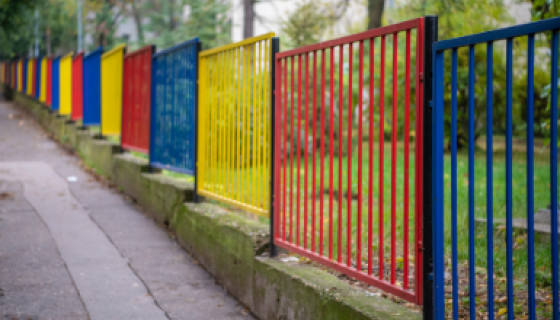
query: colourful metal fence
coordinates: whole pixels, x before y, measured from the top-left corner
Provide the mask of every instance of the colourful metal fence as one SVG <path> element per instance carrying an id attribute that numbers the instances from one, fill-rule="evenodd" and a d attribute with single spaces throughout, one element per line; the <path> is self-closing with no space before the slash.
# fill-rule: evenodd
<path id="1" fill-rule="evenodd" d="M 34 65 L 35 70 L 35 74 L 34 79 L 35 77 L 34 88 L 34 98 L 39 101 L 40 96 L 41 76 L 41 65 L 42 59 L 43 58 L 39 57 L 35 59 L 35 67 Z"/>
<path id="2" fill-rule="evenodd" d="M 198 194 L 224 202 L 265 217 L 269 217 L 270 196 L 269 191 L 271 134 L 269 121 L 271 113 L 271 72 L 272 68 L 271 45 L 274 34 L 270 33 L 261 36 L 250 38 L 240 42 L 201 52 L 199 56 L 200 71 L 200 96 L 198 140 L 198 173 L 197 186 Z"/>
<path id="3" fill-rule="evenodd" d="M 420 18 L 276 54 L 276 70 L 275 185 L 274 240 L 277 245 L 307 257 L 416 304 L 422 304 L 422 154 L 423 71 L 424 19 Z M 390 150 L 390 178 L 385 180 L 385 149 Z M 391 141 L 384 145 L 385 127 L 386 122 L 392 123 Z M 401 133 L 397 131 L 397 119 L 400 115 L 405 122 Z M 411 131 L 416 135 L 411 163 Z M 390 101 L 391 109 L 385 110 L 386 95 Z M 392 91 L 386 90 L 385 84 L 390 78 Z M 402 151 L 398 146 L 398 136 L 402 135 Z M 392 67 L 391 74 L 385 75 L 386 66 Z M 401 61 L 397 60 L 400 49 L 404 51 Z M 388 192 L 390 196 L 390 205 L 384 199 Z M 392 55 L 392 60 L 385 57 L 388 50 Z M 387 237 L 390 251 L 385 251 Z M 411 63 L 415 66 L 411 75 Z M 391 47 L 385 45 L 389 40 Z"/>
<path id="4" fill-rule="evenodd" d="M 60 85 L 59 106 L 59 115 L 71 115 L 72 111 L 72 63 L 73 53 L 69 53 L 64 56 L 60 58 L 59 67 L 59 81 Z"/>
<path id="5" fill-rule="evenodd" d="M 453 319 L 459 319 L 459 303 L 466 298 L 459 294 L 459 286 L 466 282 L 459 282 L 458 231 L 462 228 L 468 228 L 468 315 L 462 314 L 460 319 L 479 319 L 479 309 L 486 309 L 488 320 L 499 316 L 495 309 L 499 293 L 508 299 L 505 311 L 511 320 L 516 313 L 516 301 L 528 299 L 528 319 L 537 319 L 536 308 L 535 269 L 535 194 L 542 191 L 535 191 L 534 141 L 535 87 L 535 38 L 550 36 L 550 83 L 550 101 L 550 173 L 548 186 L 543 186 L 550 194 L 550 258 L 550 273 L 552 313 L 548 315 L 540 314 L 539 318 L 560 320 L 559 305 L 559 273 L 558 220 L 558 66 L 560 17 L 538 22 L 437 42 L 434 46 L 434 58 L 433 163 L 433 208 L 435 303 L 435 319 L 446 319 L 446 305 L 452 308 L 450 314 Z M 523 74 L 526 69 L 526 128 L 522 128 L 526 134 L 526 187 L 523 189 L 523 178 L 513 180 L 513 115 L 514 43 L 525 37 L 528 41 Z M 527 245 L 527 296 L 520 297 L 516 290 L 523 290 L 523 286 L 518 286 L 514 273 L 515 260 L 514 253 L 519 242 L 514 240 L 513 224 L 514 210 L 514 193 L 526 193 L 527 237 L 523 242 Z M 483 169 L 474 169 L 477 162 L 475 155 L 475 135 L 481 123 L 475 123 L 475 90 L 476 86 L 484 87 L 486 110 L 486 162 Z M 457 152 L 458 148 L 458 112 L 465 112 L 465 106 L 468 111 L 468 180 L 458 176 Z M 505 147 L 505 173 L 495 173 L 496 167 L 503 166 L 503 162 L 494 161 L 493 134 L 495 129 L 494 114 L 504 113 L 506 128 Z M 486 266 L 480 266 L 476 253 L 479 242 L 476 237 L 475 216 L 481 205 L 486 220 Z M 505 39 L 505 47 L 500 43 L 496 44 L 496 54 L 505 53 L 506 83 L 496 84 L 494 77 L 494 43 Z M 498 293 L 494 265 L 496 257 L 505 249 L 505 275 L 506 291 Z M 485 84 L 476 84 L 475 53 L 478 49 L 486 52 Z M 458 50 L 468 49 L 468 84 L 460 83 L 458 77 Z M 494 217 L 505 206 L 505 233 L 495 240 Z M 494 183 L 498 179 L 505 182 L 505 201 L 495 206 Z M 451 53 L 451 83 L 445 82 L 444 73 L 444 56 L 446 51 Z M 444 149 L 446 139 L 450 139 L 451 149 L 450 174 L 445 172 Z M 477 275 L 479 266 L 485 269 L 486 291 L 478 294 Z M 458 86 L 468 87 L 468 104 L 458 107 Z M 494 104 L 497 87 L 505 92 L 505 101 Z M 464 220 L 458 215 L 458 207 L 468 207 L 468 218 Z M 485 172 L 485 177 L 480 177 L 486 190 L 480 191 L 482 183 L 476 183 L 475 172 Z M 485 193 L 486 203 L 474 203 L 477 192 Z M 448 208 L 445 200 L 445 188 L 450 192 L 451 204 Z M 478 303 L 481 293 L 487 296 L 486 307 Z M 451 288 L 447 287 L 446 269 L 451 271 Z M 451 241 L 451 257 L 446 256 L 445 244 Z M 468 195 L 464 204 L 458 197 L 464 190 Z M 451 240 L 446 236 L 445 225 L 450 225 Z M 444 97 L 450 95 L 451 106 L 445 106 Z M 505 248 L 498 246 L 496 240 L 501 242 L 505 235 Z"/>
<path id="6" fill-rule="evenodd" d="M 40 88 L 39 101 L 43 103 L 47 102 L 46 101 L 47 81 L 47 64 L 48 58 L 44 56 L 41 60 L 40 71 Z"/>
<path id="7" fill-rule="evenodd" d="M 150 45 L 125 55 L 124 60 L 123 95 L 122 118 L 122 127 L 121 144 L 122 148 L 136 151 L 149 154 L 150 127 L 150 105 L 151 99 L 150 95 L 151 87 L 152 56 L 155 50 L 155 46 Z"/>
<path id="8" fill-rule="evenodd" d="M 150 165 L 157 168 L 170 170 L 196 176 L 196 134 L 197 104 L 198 56 L 200 41 L 196 38 L 154 54 L 152 62 L 150 129 Z"/>
<path id="9" fill-rule="evenodd" d="M 26 89 L 26 93 L 29 97 L 33 95 L 34 75 L 34 70 L 33 59 L 28 59 L 27 62 L 27 66 Z"/>
<path id="10" fill-rule="evenodd" d="M 85 56 L 83 62 L 83 117 L 82 121 L 84 126 L 92 126 L 99 125 L 101 121 L 101 57 L 103 53 L 103 48 L 101 47 Z"/>
<path id="11" fill-rule="evenodd" d="M 17 80 L 17 91 L 20 92 L 23 90 L 24 80 L 24 76 L 23 61 L 21 58 L 18 63 Z"/>
<path id="12" fill-rule="evenodd" d="M 47 59 L 46 68 L 47 68 L 46 89 L 46 103 L 45 101 L 46 106 L 50 107 L 52 104 L 52 90 L 53 84 L 52 86 L 53 66 L 53 60 L 51 57 Z"/>
<path id="13" fill-rule="evenodd" d="M 25 94 L 27 90 L 27 59 L 22 59 L 21 66 L 21 86 L 19 91 Z"/>
<path id="14" fill-rule="evenodd" d="M 52 70 L 51 93 L 51 109 L 58 112 L 60 107 L 60 63 L 61 57 L 54 57 L 52 63 Z"/>
<path id="15" fill-rule="evenodd" d="M 122 97 L 123 93 L 123 59 L 126 49 L 126 45 L 122 44 L 103 54 L 101 58 L 101 135 L 121 135 L 121 130 Z"/>
<path id="16" fill-rule="evenodd" d="M 23 87 L 23 62 L 20 58 L 17 63 L 16 85 L 16 90 L 20 93 Z"/>
<path id="17" fill-rule="evenodd" d="M 27 62 L 27 66 L 26 89 L 26 93 L 29 97 L 30 96 L 33 94 L 34 74 L 33 63 L 33 59 L 28 59 Z"/>
<path id="18" fill-rule="evenodd" d="M 81 120 L 83 116 L 83 52 L 81 52 L 74 57 L 72 64 L 72 107 L 71 120 Z"/>

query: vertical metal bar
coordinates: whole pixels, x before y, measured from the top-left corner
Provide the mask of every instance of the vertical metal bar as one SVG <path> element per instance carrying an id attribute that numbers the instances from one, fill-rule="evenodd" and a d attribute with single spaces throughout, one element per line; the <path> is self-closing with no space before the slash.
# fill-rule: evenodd
<path id="1" fill-rule="evenodd" d="M 282 59 L 283 63 L 284 84 L 283 93 L 283 102 L 282 106 L 284 114 L 284 135 L 283 139 L 284 143 L 283 153 L 284 151 L 283 162 L 283 179 L 284 183 L 283 188 L 283 195 L 282 226 L 282 232 L 283 240 L 287 242 L 286 231 L 286 216 L 288 212 L 286 195 L 291 188 L 290 184 L 288 184 L 287 176 L 288 166 L 288 124 L 289 119 L 288 114 L 288 73 L 287 71 L 289 67 L 288 63 L 289 59 L 287 58 Z"/>
<path id="2" fill-rule="evenodd" d="M 487 272 L 488 270 L 487 285 L 488 307 L 487 311 L 489 320 L 494 319 L 494 304 L 493 265 L 493 184 L 493 42 L 487 42 L 487 61 L 486 96 L 487 115 L 486 120 L 486 165 L 487 169 L 486 173 L 487 215 Z"/>
<path id="3" fill-rule="evenodd" d="M 379 279 L 384 280 L 384 210 L 383 212 L 384 204 L 384 121 L 384 117 L 385 109 L 384 111 L 385 90 L 384 86 L 385 80 L 385 65 L 386 43 L 385 34 L 381 38 L 380 78 L 379 91 L 380 96 L 379 107 L 379 174 L 379 182 L 378 189 L 379 197 L 378 228 L 379 235 L 378 236 L 379 262 Z"/>
<path id="4" fill-rule="evenodd" d="M 398 43 L 398 33 L 393 33 L 393 71 L 392 116 L 392 131 L 391 154 L 391 279 L 390 277 L 391 284 L 395 284 L 396 280 L 396 165 L 397 159 L 396 159 L 397 129 L 397 104 L 398 100 L 397 91 L 397 79 L 398 59 L 397 55 Z"/>
<path id="5" fill-rule="evenodd" d="M 330 181 L 329 204 L 329 259 L 333 261 L 333 240 L 334 234 L 333 235 L 334 228 L 333 215 L 333 191 L 334 165 L 333 161 L 334 155 L 334 92 L 334 47 L 330 47 L 330 119 L 329 117 L 330 122 L 330 149 Z"/>
<path id="6" fill-rule="evenodd" d="M 513 318 L 514 313 L 513 278 L 514 280 L 513 259 L 513 186 L 512 150 L 513 118 L 512 96 L 513 86 L 513 38 L 508 38 L 506 45 L 506 254 L 507 308 L 507 314 Z"/>
<path id="7" fill-rule="evenodd" d="M 343 77 L 344 79 L 343 72 L 344 58 L 343 45 L 339 45 L 339 73 L 338 77 L 339 83 L 339 115 L 338 154 L 338 180 L 339 184 L 338 197 L 338 226 L 337 232 L 338 239 L 337 243 L 338 253 L 337 260 L 340 264 L 342 261 L 342 225 L 343 203 L 343 163 L 342 161 L 343 139 Z"/>
<path id="8" fill-rule="evenodd" d="M 200 42 L 195 43 L 195 54 L 193 58 L 194 74 L 196 78 L 194 82 L 194 119 L 195 117 L 194 125 L 195 139 L 194 144 L 195 144 L 194 148 L 195 152 L 194 156 L 195 168 L 194 177 L 195 181 L 194 186 L 194 194 L 193 203 L 199 203 L 200 199 L 198 193 L 199 185 L 199 173 L 198 164 L 199 160 L 198 147 L 198 140 L 199 120 L 200 122 L 199 113 L 199 81 L 200 77 L 199 64 L 199 59 L 198 59 L 202 46 Z M 153 46 L 152 55 L 155 50 L 155 46 Z M 152 68 L 151 73 L 154 74 L 154 70 Z M 150 120 L 152 117 L 150 115 Z"/>
<path id="9" fill-rule="evenodd" d="M 409 261 L 408 257 L 409 253 L 409 205 L 408 201 L 409 197 L 409 144 L 410 136 L 409 132 L 410 128 L 409 124 L 410 122 L 409 116 L 410 110 L 410 77 L 411 31 L 407 29 L 406 33 L 405 66 L 405 101 L 404 116 L 405 120 L 404 137 L 404 179 L 403 202 L 404 206 L 403 219 L 403 269 L 404 273 L 403 282 L 403 287 L 405 290 L 409 288 L 408 278 L 409 270 Z"/>
<path id="10" fill-rule="evenodd" d="M 375 38 L 370 38 L 369 41 L 369 95 L 369 141 L 368 186 L 368 275 L 372 276 L 373 268 L 373 196 L 374 176 L 373 178 L 374 162 L 374 116 L 375 118 L 374 105 L 375 94 L 374 87 L 374 74 L 375 66 L 374 68 L 375 57 L 374 59 Z"/>
<path id="11" fill-rule="evenodd" d="M 559 249 L 558 242 L 558 184 L 557 177 L 558 155 L 558 64 L 559 36 L 558 28 L 552 32 L 551 61 L 551 117 L 550 126 L 551 130 L 550 147 L 550 158 L 551 168 L 550 172 L 551 212 L 551 219 L 552 271 L 553 319 L 556 320 L 560 319 L 559 302 L 559 276 L 558 253 Z"/>
<path id="12" fill-rule="evenodd" d="M 444 102 L 444 52 L 435 52 L 435 64 L 433 96 L 434 101 L 433 120 L 433 158 L 432 162 L 433 178 L 433 234 L 434 240 L 433 244 L 434 266 L 434 304 L 435 320 L 445 320 L 445 310 L 444 259 L 444 194 L 443 185 L 444 181 L 443 176 L 444 169 L 443 156 L 443 148 L 444 132 L 443 128 Z"/>
<path id="13" fill-rule="evenodd" d="M 301 98 L 302 93 L 301 88 L 301 78 L 302 64 L 301 53 L 298 56 L 298 84 L 297 107 L 297 148 L 296 152 L 297 156 L 297 167 L 296 180 L 297 185 L 296 190 L 297 190 L 296 197 L 296 245 L 299 246 L 300 244 L 300 196 L 301 192 L 300 187 L 300 176 L 301 154 L 300 152 L 301 148 Z"/>
<path id="14" fill-rule="evenodd" d="M 452 50 L 452 69 L 451 74 L 452 78 L 451 91 L 451 159 L 451 211 L 452 261 L 451 265 L 452 273 L 452 305 L 453 319 L 458 319 L 458 286 L 457 243 L 457 189 L 457 47 Z"/>
<path id="15" fill-rule="evenodd" d="M 348 164 L 347 175 L 348 179 L 347 194 L 347 232 L 346 236 L 347 244 L 347 266 L 350 267 L 351 263 L 352 253 L 351 249 L 352 243 L 352 204 L 352 122 L 353 106 L 352 101 L 353 91 L 352 93 L 353 57 L 353 43 L 349 43 L 349 48 L 349 80 L 348 84 L 349 88 L 348 95 L 349 93 L 348 110 L 348 144 L 347 148 L 348 152 L 348 158 L 347 162 Z"/>
<path id="16" fill-rule="evenodd" d="M 293 55 L 290 60 L 291 60 L 291 87 L 290 94 L 291 92 L 290 117 L 290 153 L 290 180 L 289 184 L 290 190 L 290 209 L 289 230 L 290 242 L 294 243 L 293 224 L 293 195 L 294 191 L 293 178 L 293 166 L 294 142 L 294 80 L 294 64 L 295 58 Z"/>
<path id="17" fill-rule="evenodd" d="M 281 210 L 280 201 L 280 154 L 281 148 L 279 147 L 282 135 L 282 117 L 281 89 L 282 73 L 280 60 L 276 60 L 276 55 L 279 51 L 279 38 L 272 38 L 270 52 L 270 79 L 264 79 L 270 82 L 270 134 L 270 176 L 275 178 L 269 180 L 270 188 L 270 229 L 269 252 L 269 257 L 276 257 L 278 254 L 278 249 L 274 241 L 279 238 L 280 214 Z M 263 118 L 264 122 L 267 119 Z M 278 120 L 278 124 L 275 122 Z"/>
<path id="18" fill-rule="evenodd" d="M 308 196 L 308 146 L 307 148 L 309 119 L 308 118 L 309 110 L 308 106 L 309 100 L 309 53 L 305 53 L 305 104 L 304 108 L 305 112 L 304 129 L 305 130 L 304 139 L 304 191 L 304 249 L 308 249 L 307 242 L 307 236 L 308 214 L 307 210 L 308 206 L 307 200 Z"/>
<path id="19" fill-rule="evenodd" d="M 529 320 L 536 320 L 535 283 L 534 239 L 534 140 L 534 60 L 534 34 L 528 36 L 527 86 L 527 225 L 528 235 L 527 242 L 528 264 L 528 292 Z"/>
<path id="20" fill-rule="evenodd" d="M 252 144 L 249 140 L 250 147 L 251 146 L 249 155 L 251 155 L 249 165 L 251 173 L 251 179 L 252 199 L 250 199 L 248 203 L 256 207 L 257 205 L 257 168 L 256 170 L 257 162 L 257 139 L 256 141 L 257 116 L 259 109 L 263 107 L 262 101 L 259 100 L 257 94 L 259 82 L 257 78 L 257 49 L 258 43 L 252 43 L 251 48 L 252 53 L 250 62 L 251 68 L 251 84 L 250 89 L 252 92 L 252 103 L 250 104 L 251 108 L 249 110 L 252 122 L 252 126 L 250 131 L 252 134 Z"/>
<path id="21" fill-rule="evenodd" d="M 313 54 L 313 97 L 312 120 L 313 125 L 312 152 L 312 224 L 311 233 L 312 237 L 311 250 L 312 252 L 316 252 L 315 243 L 316 235 L 315 231 L 316 227 L 316 186 L 316 129 L 317 95 L 317 51 L 314 51 Z M 324 220 L 320 219 L 321 223 Z M 323 91 L 321 94 L 323 95 Z"/>
<path id="22" fill-rule="evenodd" d="M 225 167 L 224 178 L 225 181 L 224 186 L 224 191 L 223 195 L 230 198 L 235 199 L 235 189 L 231 187 L 232 173 L 230 165 L 231 161 L 231 145 L 232 139 L 230 135 L 231 133 L 230 128 L 231 114 L 231 105 L 232 89 L 233 81 L 235 81 L 232 76 L 231 63 L 231 59 L 232 51 L 229 50 L 224 52 L 225 58 L 225 65 L 226 89 L 226 103 L 224 108 L 225 120 L 225 138 L 226 146 L 224 150 L 225 155 L 224 156 Z M 272 235 L 272 229 L 271 232 Z"/>
<path id="23" fill-rule="evenodd" d="M 323 235 L 324 215 L 323 210 L 324 204 L 324 165 L 325 139 L 326 141 L 325 132 L 325 94 L 326 96 L 325 87 L 325 68 L 326 62 L 325 53 L 325 49 L 321 49 L 321 110 L 320 108 L 321 115 L 321 138 L 320 171 L 320 226 L 319 250 L 319 254 L 323 257 Z"/>
<path id="24" fill-rule="evenodd" d="M 469 177 L 468 184 L 469 211 L 468 215 L 469 225 L 469 289 L 469 308 L 471 320 L 476 320 L 476 277 L 475 268 L 476 264 L 475 245 L 475 193 L 475 170 L 474 161 L 475 141 L 474 137 L 475 133 L 475 96 L 474 92 L 475 80 L 475 48 L 472 44 L 469 48 L 469 81 L 468 88 L 469 92 L 468 97 L 469 140 L 468 163 L 469 168 L 468 173 Z"/>
<path id="25" fill-rule="evenodd" d="M 363 66 L 364 46 L 364 42 L 362 39 L 359 43 L 359 73 L 358 102 L 358 167 L 358 197 L 357 201 L 358 205 L 357 212 L 357 224 L 356 247 L 356 267 L 358 271 L 361 271 L 361 266 L 362 262 L 361 251 L 362 241 L 361 243 L 362 231 L 362 138 L 363 130 L 362 126 L 363 108 Z"/>

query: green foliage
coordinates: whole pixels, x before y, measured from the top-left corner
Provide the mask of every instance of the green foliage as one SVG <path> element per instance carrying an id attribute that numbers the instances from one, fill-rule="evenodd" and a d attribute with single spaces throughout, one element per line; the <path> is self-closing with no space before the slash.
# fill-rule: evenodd
<path id="1" fill-rule="evenodd" d="M 29 19 L 34 13 L 34 8 L 42 1 L 36 0 L 0 0 L 0 58 L 5 59 L 14 57 L 18 55 L 23 55 L 27 53 L 29 49 L 31 35 L 33 31 L 30 26 Z"/>
<path id="2" fill-rule="evenodd" d="M 88 49 L 93 50 L 99 46 L 103 46 L 105 50 L 109 50 L 122 43 L 126 43 L 126 39 L 120 39 L 115 34 L 119 25 L 127 13 L 128 6 L 135 2 L 135 0 L 84 0 L 84 12 L 89 14 L 89 19 L 85 20 L 86 24 L 86 32 L 92 35 L 93 42 Z"/>
<path id="3" fill-rule="evenodd" d="M 537 21 L 552 18 L 558 16 L 560 0 L 531 0 L 532 8 L 531 12 L 533 21 Z"/>
<path id="4" fill-rule="evenodd" d="M 325 29 L 328 25 L 330 20 L 332 20 L 326 8 L 325 4 L 319 1 L 306 0 L 301 2 L 281 25 L 281 34 L 285 36 L 285 41 L 282 45 L 286 47 L 299 47 L 319 42 Z"/>
<path id="5" fill-rule="evenodd" d="M 34 55 L 35 39 L 35 27 L 37 23 L 38 28 L 39 50 L 40 54 L 46 54 L 49 50 L 49 45 L 52 53 L 63 53 L 74 50 L 77 42 L 76 21 L 76 5 L 74 0 L 56 0 L 34 1 L 29 0 L 27 1 L 6 1 L 0 7 L 0 19 L 4 20 L 0 33 L 0 56 L 6 58 L 17 56 L 27 56 L 31 47 Z M 35 9 L 38 13 L 38 19 L 35 18 Z"/>
<path id="6" fill-rule="evenodd" d="M 537 21 L 551 18 L 559 16 L 559 9 L 560 0 L 532 0 L 532 20 Z M 547 104 L 545 109 L 541 112 L 545 118 L 541 123 L 540 129 L 548 134 L 544 135 L 546 136 L 545 143 L 549 145 L 550 139 L 550 117 L 550 99 L 551 83 L 549 82 L 544 88 L 540 96 L 541 99 L 545 99 Z M 551 38 L 551 33 L 546 33 L 547 40 L 547 44 L 550 44 Z M 560 147 L 560 141 L 559 144 Z"/>
<path id="7" fill-rule="evenodd" d="M 171 1 L 151 1 L 143 3 L 140 10 L 144 13 L 148 21 L 143 27 L 146 33 L 150 33 L 150 38 L 149 42 L 153 42 L 159 47 L 168 47 L 185 41 L 195 37 L 199 37 L 203 44 L 204 48 L 210 48 L 230 42 L 231 26 L 231 21 L 227 14 L 229 9 L 229 5 L 220 1 L 212 0 L 207 1 L 185 0 Z M 183 15 L 185 7 L 189 13 L 185 20 Z"/>
<path id="8" fill-rule="evenodd" d="M 455 1 L 449 2 L 432 0 L 421 3 L 413 3 L 395 10 L 390 13 L 400 21 L 406 20 L 425 14 L 434 14 L 439 16 L 439 39 L 443 40 L 487 31 L 504 27 L 514 23 L 513 19 L 509 16 L 502 0 Z M 518 135 L 522 135 L 525 127 L 527 75 L 526 71 L 527 59 L 527 39 L 524 37 L 514 40 L 513 107 L 514 129 Z M 505 96 L 506 74 L 505 41 L 499 41 L 494 44 L 493 62 L 494 66 L 493 73 L 493 133 L 505 133 Z M 487 56 L 485 43 L 475 46 L 475 139 L 486 132 L 486 98 Z M 468 138 L 468 48 L 460 48 L 458 52 L 457 96 L 458 104 L 458 144 L 460 148 L 466 145 Z M 533 98 L 535 103 L 535 127 L 537 136 L 543 136 L 544 132 L 541 125 L 545 120 L 544 113 L 546 102 L 541 96 L 543 90 L 546 85 L 548 76 L 546 57 L 539 48 L 543 48 L 547 44 L 537 39 L 537 54 L 535 68 L 535 94 Z M 450 135 L 451 117 L 451 111 L 449 107 L 451 100 L 451 53 L 446 51 L 445 62 L 445 77 L 446 133 Z"/>
<path id="9" fill-rule="evenodd" d="M 41 36 L 40 41 L 40 54 L 47 54 L 50 41 L 50 52 L 53 54 L 63 54 L 77 50 L 77 10 L 76 1 L 72 0 L 49 0 L 44 2 L 38 7 L 39 13 L 39 30 Z"/>

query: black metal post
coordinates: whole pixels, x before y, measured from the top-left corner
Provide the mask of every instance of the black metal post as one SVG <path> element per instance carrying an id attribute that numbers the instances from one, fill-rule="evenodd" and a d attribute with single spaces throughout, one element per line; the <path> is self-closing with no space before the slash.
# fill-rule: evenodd
<path id="1" fill-rule="evenodd" d="M 198 109 L 199 105 L 198 100 L 198 95 L 200 68 L 198 56 L 202 48 L 202 43 L 197 41 L 195 50 L 196 56 L 196 73 L 195 90 L 194 101 L 195 103 L 194 110 L 195 126 L 194 124 L 195 135 L 194 133 L 195 139 L 194 144 L 195 152 L 194 159 L 195 163 L 195 167 L 194 169 L 195 173 L 195 177 L 193 201 L 195 203 L 199 203 L 200 199 L 198 193 L 198 132 L 198 126 L 199 122 L 198 113 Z"/>
<path id="2" fill-rule="evenodd" d="M 423 113 L 423 186 L 423 237 L 422 241 L 423 259 L 423 320 L 432 320 L 434 315 L 433 265 L 432 242 L 432 109 L 431 105 L 432 97 L 432 76 L 433 58 L 432 49 L 433 43 L 437 41 L 438 27 L 438 16 L 426 16 L 424 30 L 424 69 L 423 82 L 424 86 Z"/>
<path id="3" fill-rule="evenodd" d="M 270 217 L 269 222 L 270 228 L 269 251 L 269 257 L 276 257 L 278 254 L 278 249 L 274 242 L 274 213 L 276 209 L 274 205 L 275 197 L 274 198 L 275 188 L 275 182 L 274 178 L 275 172 L 275 142 L 275 127 L 276 121 L 275 112 L 276 108 L 275 104 L 276 90 L 275 92 L 276 64 L 276 55 L 279 51 L 280 42 L 279 38 L 276 37 L 271 39 L 271 80 L 271 106 L 270 110 L 271 114 L 270 120 L 271 122 L 270 131 L 271 129 L 270 152 L 271 155 L 270 160 L 270 211 Z"/>

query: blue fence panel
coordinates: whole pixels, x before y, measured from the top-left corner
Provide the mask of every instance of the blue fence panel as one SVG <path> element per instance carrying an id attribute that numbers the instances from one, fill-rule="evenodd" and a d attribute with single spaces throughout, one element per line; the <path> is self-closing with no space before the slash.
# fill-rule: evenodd
<path id="1" fill-rule="evenodd" d="M 100 125 L 101 119 L 101 57 L 103 53 L 103 48 L 101 47 L 83 57 L 83 121 L 83 126 L 93 126 Z"/>
<path id="2" fill-rule="evenodd" d="M 60 106 L 60 57 L 55 57 L 52 62 L 52 73 L 51 96 L 51 109 L 54 111 L 58 111 Z"/>
<path id="3" fill-rule="evenodd" d="M 39 55 L 36 59 L 36 63 L 35 86 L 35 99 L 39 101 L 40 95 L 41 75 L 41 65 L 42 57 L 40 56 Z"/>
<path id="4" fill-rule="evenodd" d="M 155 54 L 152 60 L 152 81 L 150 129 L 150 166 L 188 174 L 195 175 L 196 149 L 197 88 L 198 70 L 198 53 L 200 49 L 200 41 L 196 38 Z"/>
<path id="5" fill-rule="evenodd" d="M 451 271 L 451 314 L 453 319 L 459 319 L 459 282 L 457 270 L 460 266 L 458 259 L 458 225 L 461 220 L 457 215 L 457 206 L 464 208 L 467 204 L 458 204 L 457 190 L 463 183 L 458 185 L 457 166 L 457 112 L 457 49 L 468 48 L 468 169 L 467 190 L 468 194 L 468 227 L 468 286 L 470 290 L 468 296 L 470 319 L 477 319 L 476 281 L 477 267 L 475 229 L 475 119 L 475 45 L 486 49 L 486 111 L 486 176 L 476 178 L 485 179 L 486 191 L 485 215 L 487 219 L 486 236 L 486 305 L 487 319 L 495 319 L 494 291 L 494 276 L 497 239 L 494 235 L 494 194 L 495 168 L 503 162 L 494 162 L 493 149 L 494 112 L 506 110 L 505 126 L 506 142 L 505 164 L 505 203 L 496 203 L 497 207 L 505 207 L 505 295 L 507 299 L 505 307 L 509 319 L 515 319 L 514 301 L 515 297 L 514 278 L 513 208 L 513 192 L 522 192 L 515 185 L 513 179 L 513 87 L 514 38 L 528 36 L 527 61 L 527 102 L 526 126 L 527 146 L 526 166 L 527 184 L 525 190 L 527 194 L 527 275 L 528 315 L 530 320 L 537 319 L 535 292 L 534 159 L 534 84 L 535 34 L 552 31 L 551 48 L 550 133 L 550 174 L 551 248 L 550 253 L 552 308 L 550 318 L 560 320 L 559 307 L 559 280 L 557 167 L 558 83 L 558 31 L 560 27 L 560 18 L 546 20 L 438 42 L 433 46 L 434 66 L 432 129 L 433 137 L 432 163 L 433 177 L 433 241 L 435 309 L 435 319 L 442 320 L 446 318 L 446 305 L 449 301 L 446 295 L 446 258 L 445 218 L 450 217 L 451 239 L 451 266 L 447 266 Z M 505 48 L 506 66 L 505 103 L 493 105 L 496 88 L 494 84 L 494 41 L 505 40 L 506 47 L 500 47 L 500 53 Z M 444 171 L 444 164 L 446 107 L 444 97 L 450 89 L 450 130 L 451 158 L 450 183 Z M 444 56 L 446 51 L 451 51 L 451 86 L 445 83 L 445 61 Z M 450 190 L 450 209 L 445 208 L 445 189 Z"/>

